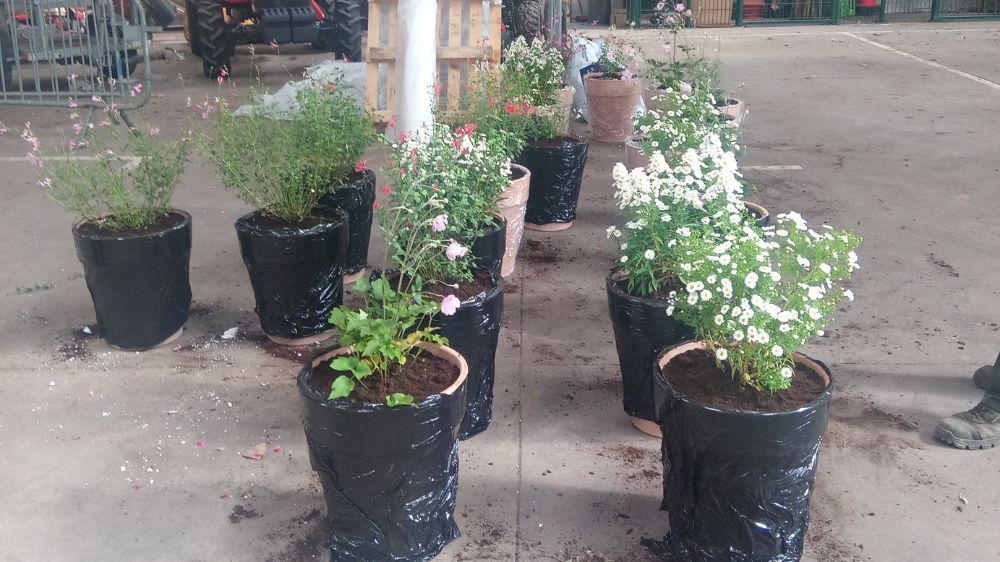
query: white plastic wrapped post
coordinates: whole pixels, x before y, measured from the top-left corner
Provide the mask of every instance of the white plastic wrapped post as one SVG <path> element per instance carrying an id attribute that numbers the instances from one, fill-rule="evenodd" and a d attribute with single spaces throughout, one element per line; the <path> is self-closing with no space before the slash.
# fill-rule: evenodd
<path id="1" fill-rule="evenodd" d="M 396 138 L 400 132 L 407 132 L 433 123 L 435 98 L 437 27 L 437 0 L 399 0 L 397 11 L 396 81 L 396 92 L 393 112 L 396 118 L 394 130 L 390 131 L 390 136 Z"/>

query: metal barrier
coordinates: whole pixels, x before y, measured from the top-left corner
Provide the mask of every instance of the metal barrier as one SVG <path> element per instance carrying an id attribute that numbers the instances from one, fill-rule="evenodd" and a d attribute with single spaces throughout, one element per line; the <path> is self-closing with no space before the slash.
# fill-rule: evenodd
<path id="1" fill-rule="evenodd" d="M 932 21 L 943 21 L 989 19 L 1000 19 L 1000 0 L 932 0 Z"/>
<path id="2" fill-rule="evenodd" d="M 119 110 L 137 109 L 149 101 L 152 78 L 148 48 L 148 32 L 145 10 L 138 0 L 0 0 L 0 105 L 28 105 L 84 107 L 113 107 Z"/>
<path id="3" fill-rule="evenodd" d="M 736 26 L 765 24 L 766 25 L 781 24 L 836 24 L 839 16 L 838 9 L 838 0 L 736 0 L 735 13 Z"/>

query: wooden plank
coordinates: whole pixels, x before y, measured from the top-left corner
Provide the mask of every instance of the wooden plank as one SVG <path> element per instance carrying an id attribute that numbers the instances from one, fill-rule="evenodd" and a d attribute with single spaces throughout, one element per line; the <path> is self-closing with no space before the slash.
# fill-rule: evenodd
<path id="1" fill-rule="evenodd" d="M 501 58 L 501 6 L 490 1 L 489 6 L 489 26 L 490 46 L 492 50 L 492 54 L 490 61 L 497 64 Z"/>
<path id="2" fill-rule="evenodd" d="M 373 61 L 371 54 L 374 46 L 378 45 L 380 35 L 381 19 L 381 12 L 382 4 L 376 0 L 370 3 L 368 27 L 368 52 L 366 58 L 366 81 L 365 85 L 366 109 L 370 112 L 377 110 L 378 98 L 378 66 L 377 62 Z"/>
<path id="3" fill-rule="evenodd" d="M 463 0 L 451 0 L 449 5 L 448 22 L 448 48 L 461 47 L 462 31 Z M 461 94 L 461 63 L 449 58 L 447 74 L 447 109 L 457 108 L 460 102 Z"/>
<path id="4" fill-rule="evenodd" d="M 388 20 L 390 24 L 388 28 L 386 45 L 393 53 L 392 58 L 387 65 L 386 98 L 387 102 L 386 109 L 387 113 L 392 114 L 394 111 L 396 92 L 396 68 L 395 53 L 397 46 L 397 35 L 396 35 L 398 16 L 398 3 L 394 0 L 390 3 L 390 16 Z"/>
<path id="5" fill-rule="evenodd" d="M 488 41 L 484 45 L 483 5 L 481 0 L 469 0 L 469 45 L 488 46 Z"/>

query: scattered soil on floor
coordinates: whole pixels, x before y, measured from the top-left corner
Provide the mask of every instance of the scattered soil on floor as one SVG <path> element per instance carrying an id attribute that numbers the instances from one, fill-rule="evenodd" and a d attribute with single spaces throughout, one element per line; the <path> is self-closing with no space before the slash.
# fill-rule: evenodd
<path id="1" fill-rule="evenodd" d="M 819 396 L 825 388 L 826 382 L 815 371 L 799 364 L 795 365 L 796 375 L 790 388 L 776 393 L 761 392 L 738 382 L 728 373 L 719 369 L 714 358 L 704 349 L 696 349 L 680 354 L 671 361 L 668 379 L 676 390 L 702 403 L 732 410 L 760 412 L 773 412 L 797 409 Z"/>
<path id="2" fill-rule="evenodd" d="M 864 427 L 869 429 L 876 428 L 894 427 L 902 431 L 919 431 L 918 423 L 907 420 L 898 415 L 886 412 L 873 403 L 861 405 L 855 404 L 853 400 L 845 397 L 836 397 L 831 404 L 831 418 L 844 423 Z"/>
<path id="3" fill-rule="evenodd" d="M 351 398 L 357 401 L 380 404 L 385 402 L 385 397 L 397 392 L 411 395 L 418 401 L 430 395 L 438 393 L 449 387 L 459 377 L 459 368 L 446 359 L 424 352 L 415 358 L 411 358 L 404 366 L 396 366 L 391 374 L 384 380 L 376 375 L 365 379 L 364 384 L 357 384 Z M 328 396 L 333 381 L 343 373 L 329 368 L 329 361 L 325 361 L 316 367 L 310 380 L 310 387 L 323 396 Z"/>
<path id="4" fill-rule="evenodd" d="M 113 230 L 104 229 L 94 223 L 88 222 L 81 224 L 76 231 L 83 236 L 99 238 L 130 238 L 143 236 L 154 233 L 161 232 L 171 229 L 184 222 L 185 218 L 179 214 L 171 213 L 161 218 L 154 223 L 146 227 L 137 229 Z"/>
<path id="5" fill-rule="evenodd" d="M 231 523 L 237 524 L 246 519 L 251 519 L 259 517 L 261 515 L 251 508 L 246 507 L 242 505 L 235 505 L 232 510 L 232 512 L 228 517 Z"/>
<path id="6" fill-rule="evenodd" d="M 56 349 L 58 355 L 65 361 L 83 360 L 90 357 L 89 340 L 98 337 L 96 324 L 72 330 L 70 340 L 61 339 Z"/>
<path id="7" fill-rule="evenodd" d="M 524 242 L 520 255 L 523 260 L 533 263 L 548 264 L 553 264 L 557 262 L 559 258 L 559 251 L 554 245 L 547 245 L 538 240 L 528 240 Z"/>

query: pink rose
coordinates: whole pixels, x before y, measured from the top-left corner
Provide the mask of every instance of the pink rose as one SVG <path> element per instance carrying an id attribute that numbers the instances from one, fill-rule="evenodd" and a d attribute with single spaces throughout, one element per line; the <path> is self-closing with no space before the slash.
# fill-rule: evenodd
<path id="1" fill-rule="evenodd" d="M 445 253 L 449 260 L 453 261 L 457 259 L 465 256 L 468 251 L 468 248 L 461 245 L 454 241 L 452 241 L 447 248 Z"/>
<path id="2" fill-rule="evenodd" d="M 454 315 L 460 305 L 460 300 L 453 294 L 445 297 L 440 304 L 440 308 L 442 313 L 447 316 Z"/>
<path id="3" fill-rule="evenodd" d="M 446 215 L 437 215 L 432 221 L 431 227 L 433 232 L 440 232 L 446 229 L 448 223 Z"/>
<path id="4" fill-rule="evenodd" d="M 693 89 L 691 85 L 685 82 L 682 82 L 679 89 L 682 95 L 692 95 Z"/>

